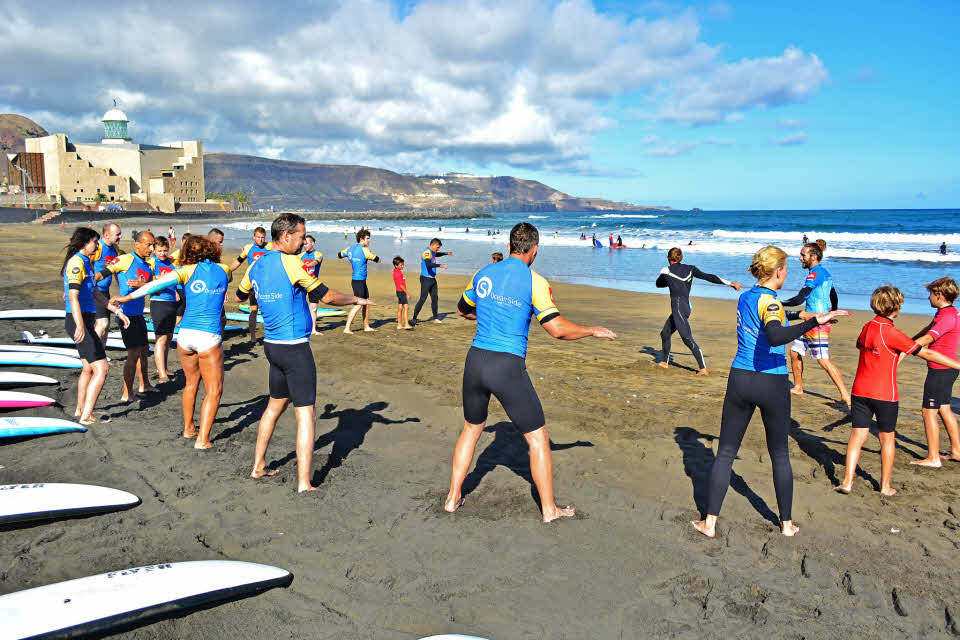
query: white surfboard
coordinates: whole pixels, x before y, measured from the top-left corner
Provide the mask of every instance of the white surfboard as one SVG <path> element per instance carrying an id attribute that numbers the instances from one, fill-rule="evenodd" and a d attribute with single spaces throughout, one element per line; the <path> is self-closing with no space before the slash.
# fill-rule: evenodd
<path id="1" fill-rule="evenodd" d="M 0 524 L 91 514 L 132 508 L 140 503 L 140 498 L 127 492 L 115 489 L 91 485 L 52 483 L 34 483 L 32 484 L 0 485 Z"/>
<path id="2" fill-rule="evenodd" d="M 28 386 L 46 384 L 58 384 L 58 380 L 50 377 L 36 374 L 13 372 L 0 372 L 0 386 Z"/>
<path id="3" fill-rule="evenodd" d="M 28 416 L 24 417 L 0 417 L 0 438 L 35 436 L 63 433 L 84 432 L 88 429 L 78 423 L 62 419 L 42 417 Z"/>
<path id="4" fill-rule="evenodd" d="M 64 637 L 103 632 L 119 626 L 171 613 L 182 614 L 185 609 L 254 594 L 278 586 L 288 584 L 293 575 L 284 569 L 255 563 L 216 560 L 168 563 L 125 569 L 29 589 L 0 596 L 0 618 L 3 622 L 0 634 L 9 639 L 32 638 L 49 634 Z"/>
<path id="5" fill-rule="evenodd" d="M 38 353 L 44 353 L 54 355 L 60 355 L 69 357 L 80 358 L 79 353 L 76 348 L 67 348 L 37 345 L 22 345 L 0 344 L 0 352 L 15 352 Z"/>
<path id="6" fill-rule="evenodd" d="M 65 318 L 66 313 L 64 309 L 21 309 L 17 310 L 10 310 L 0 311 L 0 319 L 48 319 Z"/>
<path id="7" fill-rule="evenodd" d="M 22 392 L 0 391 L 0 408 L 23 408 L 47 406 L 54 404 L 57 400 L 42 395 Z"/>
<path id="8" fill-rule="evenodd" d="M 34 336 L 31 332 L 25 331 L 21 331 L 21 339 L 29 344 L 46 345 L 75 345 L 74 339 L 67 337 L 51 337 L 47 335 Z M 112 338 L 108 337 L 108 339 L 104 346 L 112 349 L 124 349 L 126 348 L 121 339 L 119 332 L 111 332 L 110 336 L 116 333 L 117 338 Z"/>
<path id="9" fill-rule="evenodd" d="M 11 351 L 0 351 L 0 365 L 5 366 L 15 365 L 24 366 L 35 366 L 82 369 L 82 364 L 80 358 L 52 354 Z"/>

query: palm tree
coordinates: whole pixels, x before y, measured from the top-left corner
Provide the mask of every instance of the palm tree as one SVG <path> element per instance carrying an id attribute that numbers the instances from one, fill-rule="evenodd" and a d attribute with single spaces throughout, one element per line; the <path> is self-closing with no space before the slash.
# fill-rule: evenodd
<path id="1" fill-rule="evenodd" d="M 98 192 L 94 198 L 94 202 L 98 204 L 105 202 L 107 199 L 106 195 L 104 193 L 100 193 Z"/>

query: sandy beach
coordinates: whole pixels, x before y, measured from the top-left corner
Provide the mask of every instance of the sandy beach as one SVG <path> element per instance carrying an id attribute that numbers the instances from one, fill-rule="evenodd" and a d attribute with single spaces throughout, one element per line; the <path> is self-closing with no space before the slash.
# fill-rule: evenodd
<path id="1" fill-rule="evenodd" d="M 421 322 L 414 331 L 395 331 L 396 300 L 388 261 L 369 270 L 375 333 L 344 335 L 342 316 L 319 322 L 324 335 L 311 341 L 318 368 L 317 440 L 314 460 L 316 493 L 297 495 L 293 414 L 281 417 L 268 458 L 280 474 L 257 482 L 249 478 L 258 421 L 268 399 L 263 346 L 249 348 L 245 334 L 226 339 L 226 385 L 210 451 L 197 451 L 181 437 L 180 378 L 160 386 L 164 393 L 127 405 L 120 404 L 122 351 L 111 351 L 112 366 L 97 409 L 114 420 L 79 433 L 0 444 L 0 483 L 71 482 L 111 486 L 140 495 L 143 504 L 127 512 L 7 527 L 0 577 L 0 594 L 121 568 L 180 560 L 233 559 L 277 565 L 295 574 L 290 587 L 129 630 L 122 637 L 412 639 L 442 633 L 465 633 L 492 639 L 608 639 L 654 637 L 933 637 L 959 633 L 960 463 L 936 471 L 907 464 L 926 453 L 919 407 L 925 364 L 911 357 L 899 369 L 901 404 L 893 499 L 880 497 L 878 441 L 868 439 L 853 495 L 841 496 L 831 489 L 842 475 L 850 418 L 836 406 L 837 390 L 818 366 L 807 359 L 804 396 L 794 398 L 791 455 L 795 479 L 794 520 L 801 528 L 798 538 L 783 538 L 778 531 L 770 465 L 758 414 L 746 434 L 714 541 L 703 538 L 688 524 L 704 506 L 728 370 L 736 348 L 735 302 L 694 298 L 693 333 L 707 356 L 711 376 L 695 378 L 693 357 L 675 337 L 675 366 L 665 371 L 653 365 L 669 298 L 552 282 L 561 313 L 577 323 L 606 325 L 620 335 L 617 341 L 560 342 L 533 326 L 527 365 L 543 403 L 553 444 L 557 503 L 578 508 L 575 520 L 540 525 L 523 440 L 494 401 L 475 468 L 466 479 L 466 504 L 453 516 L 442 511 L 453 446 L 462 425 L 460 377 L 475 325 L 456 316 L 456 302 L 468 278 L 440 273 L 441 325 Z M 0 228 L 0 308 L 61 307 L 60 252 L 68 237 L 58 226 L 12 225 Z M 831 356 L 850 386 L 857 365 L 856 335 L 872 314 L 856 312 L 832 331 Z M 73 416 L 77 374 L 51 369 L 36 372 L 59 378 L 58 388 L 21 389 L 56 396 L 60 405 L 7 415 Z M 12 343 L 23 329 L 64 336 L 63 321 L 0 321 L 0 343 Z M 328 258 L 320 276 L 333 289 L 350 291 L 348 266 Z M 910 335 L 929 322 L 929 316 L 903 316 L 896 325 Z M 416 265 L 406 265 L 413 302 L 418 292 Z"/>

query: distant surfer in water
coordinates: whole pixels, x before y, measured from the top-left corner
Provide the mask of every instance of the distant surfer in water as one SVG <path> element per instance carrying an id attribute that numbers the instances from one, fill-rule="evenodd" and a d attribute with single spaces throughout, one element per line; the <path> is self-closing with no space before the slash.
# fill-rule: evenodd
<path id="1" fill-rule="evenodd" d="M 622 239 L 620 235 L 618 235 L 617 238 L 617 246 L 619 247 L 624 247 Z"/>
<path id="2" fill-rule="evenodd" d="M 948 250 L 947 246 L 945 242 L 943 242 L 940 246 L 939 250 L 939 254 L 942 255 L 946 255 L 948 254 Z"/>

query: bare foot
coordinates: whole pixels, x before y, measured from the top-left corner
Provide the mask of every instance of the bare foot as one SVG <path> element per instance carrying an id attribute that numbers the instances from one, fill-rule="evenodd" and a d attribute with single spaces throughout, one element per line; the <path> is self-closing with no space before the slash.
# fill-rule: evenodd
<path id="1" fill-rule="evenodd" d="M 446 512 L 452 513 L 459 509 L 464 503 L 465 499 L 462 495 L 458 498 L 448 497 L 443 507 Z"/>
<path id="2" fill-rule="evenodd" d="M 323 335 L 323 333 L 318 331 L 314 331 L 313 330 L 312 335 L 321 336 Z"/>
<path id="3" fill-rule="evenodd" d="M 851 494 L 852 486 L 847 486 L 839 485 L 834 487 L 834 491 L 847 495 Z"/>
<path id="4" fill-rule="evenodd" d="M 277 469 L 272 469 L 268 470 L 264 468 L 259 468 L 261 469 L 254 468 L 251 474 L 252 478 L 256 479 L 267 476 L 272 476 L 276 475 L 280 471 Z"/>
<path id="5" fill-rule="evenodd" d="M 306 487 L 298 487 L 298 493 L 302 493 L 311 491 L 315 491 L 318 489 L 317 488 L 311 485 L 307 485 Z"/>
<path id="6" fill-rule="evenodd" d="M 139 395 L 144 395 L 150 393 L 160 393 L 159 389 L 153 386 L 149 386 L 142 389 L 141 388 L 138 392 Z"/>
<path id="7" fill-rule="evenodd" d="M 414 329 L 414 327 L 412 325 L 408 324 L 402 328 L 406 330 Z"/>
<path id="8" fill-rule="evenodd" d="M 795 387 L 791 387 L 790 392 L 793 394 L 798 395 L 802 395 L 804 392 L 802 387 L 793 386 Z"/>
<path id="9" fill-rule="evenodd" d="M 432 322 L 436 324 L 442 324 L 442 321 L 439 319 L 434 319 Z"/>
<path id="10" fill-rule="evenodd" d="M 91 416 L 84 418 L 82 417 L 78 419 L 79 424 L 84 426 L 88 426 L 100 423 L 100 424 L 107 423 L 111 422 L 111 417 L 104 415 L 98 418 Z"/>
<path id="11" fill-rule="evenodd" d="M 934 468 L 940 468 L 943 466 L 941 461 L 939 457 L 935 459 L 927 458 L 920 460 L 911 460 L 909 464 L 923 467 Z"/>
<path id="12" fill-rule="evenodd" d="M 542 520 L 545 524 L 564 517 L 573 517 L 575 514 L 575 509 L 570 506 L 562 508 L 558 508 L 551 514 L 544 512 L 542 516 Z"/>
<path id="13" fill-rule="evenodd" d="M 960 462 L 960 453 L 954 453 L 946 454 L 940 453 L 941 460 L 947 460 L 951 461 Z"/>
<path id="14" fill-rule="evenodd" d="M 656 365 L 662 368 L 667 369 L 669 368 L 669 363 L 665 361 L 663 361 L 655 363 Z"/>
<path id="15" fill-rule="evenodd" d="M 691 522 L 695 529 L 704 535 L 709 538 L 715 538 L 716 534 L 715 527 L 709 529 L 705 520 L 696 520 Z"/>
<path id="16" fill-rule="evenodd" d="M 783 522 L 782 525 L 782 531 L 781 529 L 783 535 L 789 537 L 795 536 L 799 531 L 799 527 L 795 525 L 790 522 Z"/>
<path id="17" fill-rule="evenodd" d="M 350 334 L 354 333 L 348 328 L 345 328 L 344 331 L 345 334 Z"/>
<path id="18" fill-rule="evenodd" d="M 170 381 L 170 377 L 168 376 L 162 376 L 158 378 L 158 383 L 165 383 Z"/>
<path id="19" fill-rule="evenodd" d="M 709 374 L 708 370 L 705 368 L 700 370 L 695 374 L 698 376 L 708 376 Z"/>
<path id="20" fill-rule="evenodd" d="M 370 327 L 366 327 L 362 330 L 365 332 L 374 332 L 377 330 Z"/>
<path id="21" fill-rule="evenodd" d="M 184 429 L 182 436 L 184 438 L 190 439 L 195 438 L 198 434 L 198 430 L 195 428 L 191 430 L 189 429 Z"/>
<path id="22" fill-rule="evenodd" d="M 208 442 L 201 442 L 199 439 L 195 442 L 194 447 L 196 449 L 209 449 L 213 447 L 212 443 Z"/>
<path id="23" fill-rule="evenodd" d="M 881 495 L 888 497 L 894 496 L 897 492 L 897 491 L 891 487 L 892 488 L 882 489 L 880 490 Z"/>

